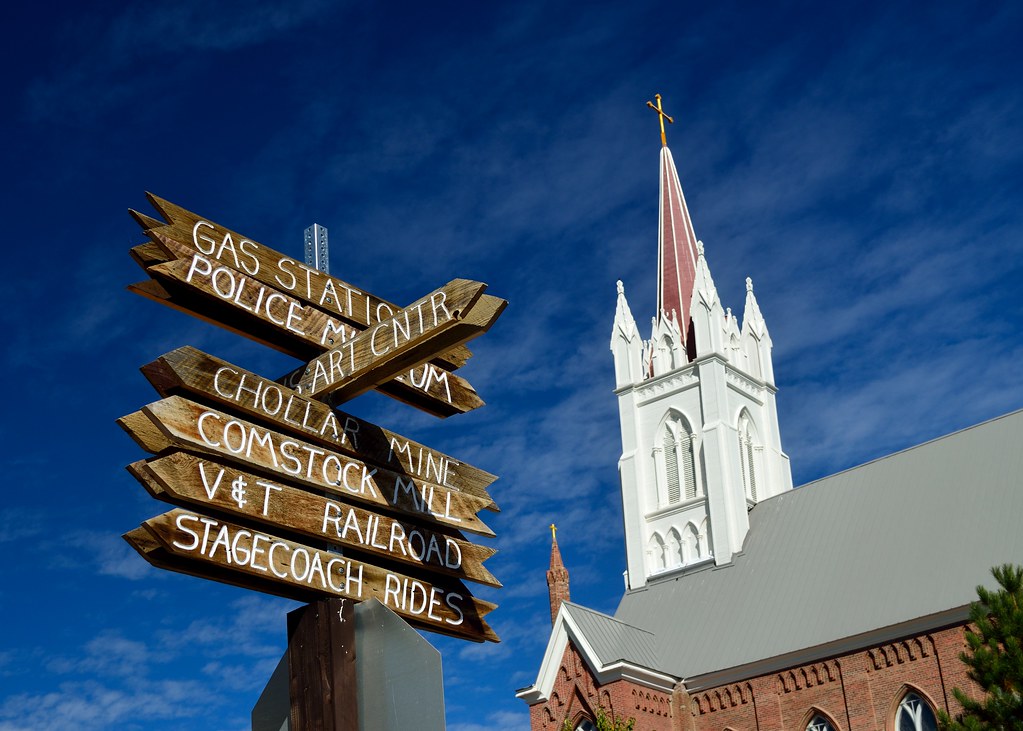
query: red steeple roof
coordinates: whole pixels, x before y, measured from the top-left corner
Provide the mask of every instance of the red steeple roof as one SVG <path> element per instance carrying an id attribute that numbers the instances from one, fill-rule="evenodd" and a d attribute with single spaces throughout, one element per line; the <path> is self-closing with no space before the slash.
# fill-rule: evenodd
<path id="1" fill-rule="evenodd" d="M 658 318 L 676 313 L 678 324 L 682 331 L 683 343 L 687 340 L 691 324 L 689 311 L 694 286 L 698 254 L 697 241 L 671 153 L 667 146 L 662 145 L 660 160 L 660 188 L 658 250 Z"/>

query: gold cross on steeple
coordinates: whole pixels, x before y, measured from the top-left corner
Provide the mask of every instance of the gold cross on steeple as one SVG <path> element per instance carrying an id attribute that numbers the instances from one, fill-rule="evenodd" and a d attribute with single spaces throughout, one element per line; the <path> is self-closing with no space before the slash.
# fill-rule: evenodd
<path id="1" fill-rule="evenodd" d="M 550 528 L 552 535 L 552 541 L 556 541 L 556 530 L 557 530 L 556 526 L 553 522 L 550 526 Z"/>
<path id="2" fill-rule="evenodd" d="M 651 102 L 647 100 L 647 106 L 654 110 L 658 113 L 659 117 L 662 146 L 666 146 L 666 139 L 664 123 L 665 118 L 669 123 L 673 123 L 673 118 L 665 113 L 662 109 L 661 102 L 661 94 L 655 94 L 656 106 Z"/>

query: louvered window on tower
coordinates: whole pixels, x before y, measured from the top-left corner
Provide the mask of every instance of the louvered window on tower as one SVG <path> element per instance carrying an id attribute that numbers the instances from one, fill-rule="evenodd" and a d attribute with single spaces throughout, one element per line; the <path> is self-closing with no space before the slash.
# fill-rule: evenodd
<path id="1" fill-rule="evenodd" d="M 750 498 L 755 501 L 757 497 L 756 475 L 753 444 L 751 439 L 747 436 L 746 443 L 747 464 L 749 465 L 748 477 Z"/>
<path id="2" fill-rule="evenodd" d="M 685 495 L 686 499 L 694 499 L 697 495 L 692 437 L 682 424 L 682 437 L 680 446 L 680 450 L 683 455 L 683 463 L 685 490 Z"/>
<path id="3" fill-rule="evenodd" d="M 665 430 L 664 439 L 665 471 L 666 469 L 668 503 L 673 504 L 680 501 L 680 479 L 676 444 L 676 440 L 669 425 Z"/>
<path id="4" fill-rule="evenodd" d="M 670 505 L 694 498 L 698 496 L 695 468 L 693 437 L 685 420 L 679 416 L 672 414 L 665 423 L 659 450 L 655 450 L 655 459 L 662 460 L 657 466 L 661 505 Z"/>
<path id="5" fill-rule="evenodd" d="M 740 463 L 744 489 L 750 500 L 757 501 L 757 460 L 759 447 L 754 444 L 756 440 L 755 432 L 748 414 L 743 414 L 739 421 L 738 435 Z"/>

